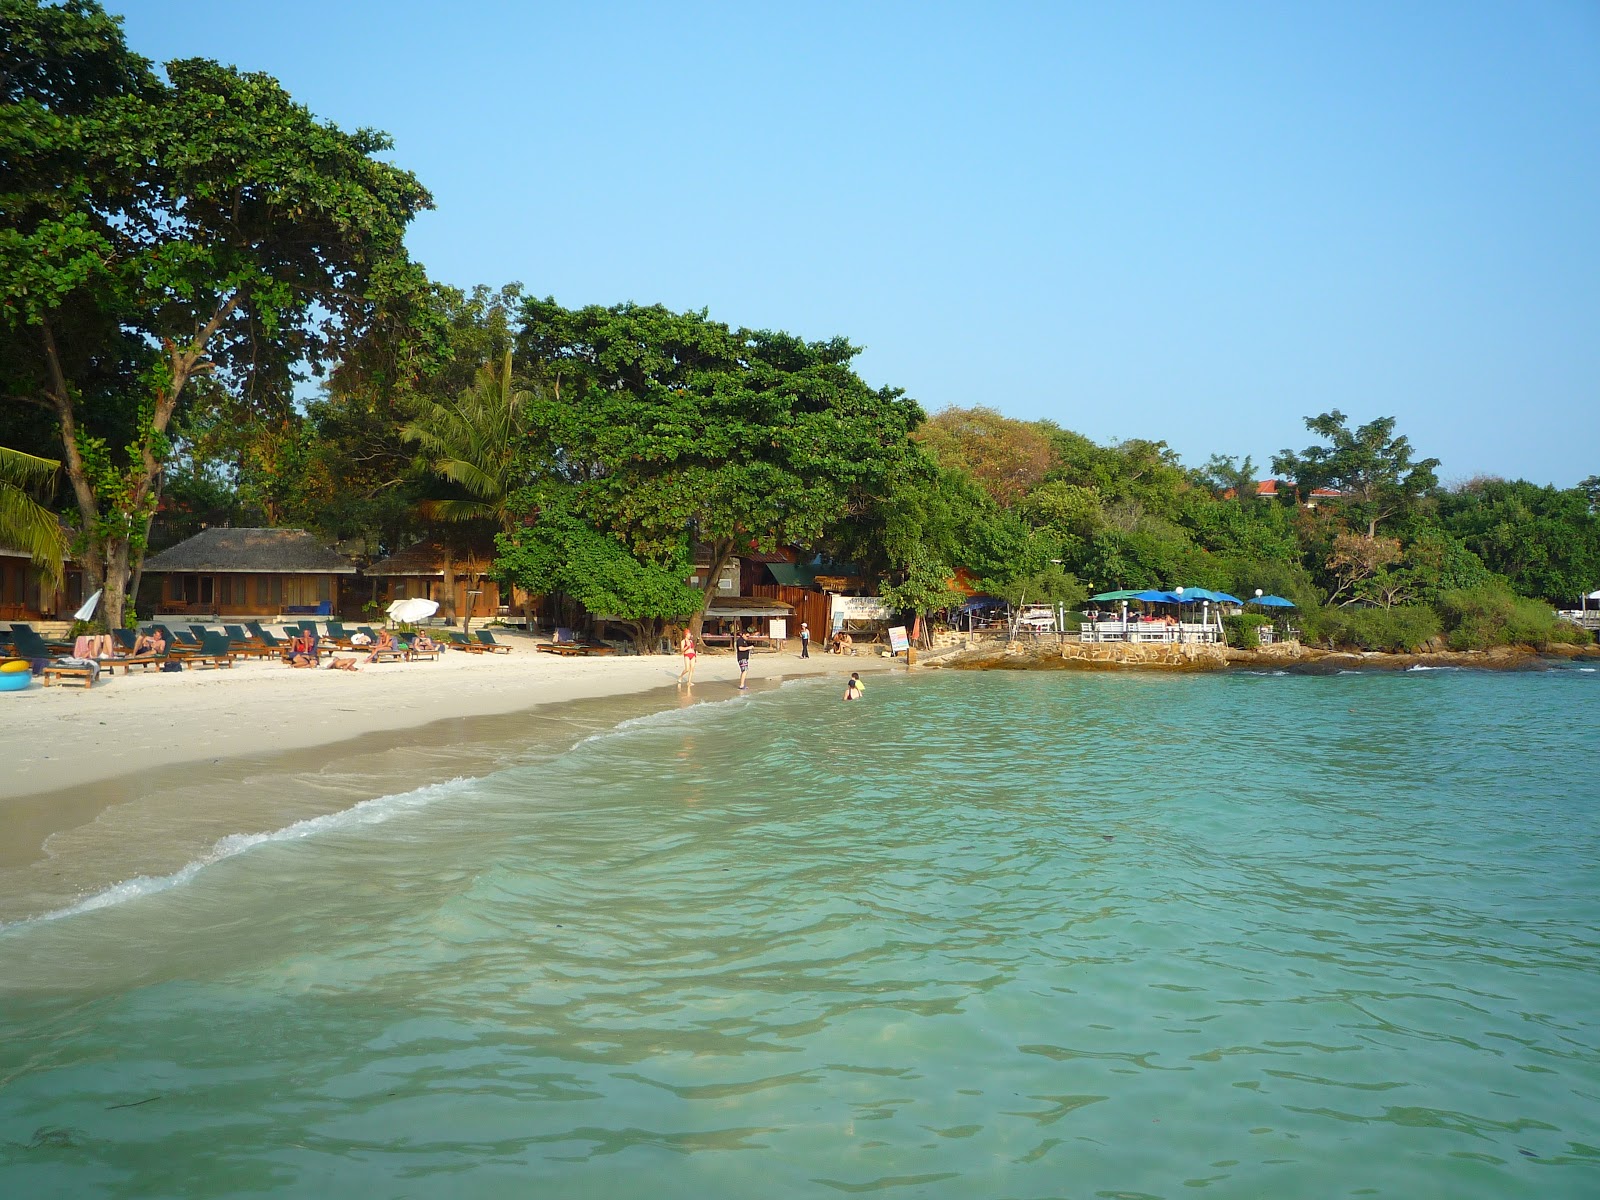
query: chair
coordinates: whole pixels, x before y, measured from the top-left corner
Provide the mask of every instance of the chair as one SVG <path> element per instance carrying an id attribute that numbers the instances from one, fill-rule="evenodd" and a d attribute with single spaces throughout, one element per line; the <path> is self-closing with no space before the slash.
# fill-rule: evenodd
<path id="1" fill-rule="evenodd" d="M 188 624 L 187 629 L 203 642 L 206 635 L 209 631 L 207 626 L 200 624 Z"/>
<path id="2" fill-rule="evenodd" d="M 225 633 L 209 631 L 205 634 L 199 654 L 191 654 L 186 661 L 201 665 L 208 664 L 215 667 L 232 667 L 234 652 Z"/>
<path id="3" fill-rule="evenodd" d="M 12 622 L 11 629 L 13 644 L 20 647 L 26 642 L 30 644 L 42 644 L 50 648 L 51 654 L 59 655 L 71 651 L 73 647 L 72 641 L 53 639 L 44 639 L 27 622 Z M 33 654 L 29 657 L 44 657 L 44 655 Z"/>
<path id="4" fill-rule="evenodd" d="M 345 629 L 341 622 L 331 621 L 326 622 L 329 638 L 343 646 L 348 646 L 350 635 Z"/>
<path id="5" fill-rule="evenodd" d="M 201 640 L 191 632 L 174 632 L 165 625 L 157 624 L 152 624 L 151 628 L 158 629 L 162 632 L 164 638 L 171 649 L 180 652 L 193 652 L 201 649 Z"/>
<path id="6" fill-rule="evenodd" d="M 246 627 L 252 635 L 269 648 L 278 651 L 283 648 L 283 644 L 279 639 L 264 628 L 260 622 L 256 621 L 246 622 Z"/>
<path id="7" fill-rule="evenodd" d="M 319 639 L 323 636 L 318 632 L 316 621 L 305 620 L 301 620 L 299 627 L 302 633 L 308 633 L 312 636 Z"/>
<path id="8" fill-rule="evenodd" d="M 479 630 L 474 635 L 480 643 L 493 652 L 510 653 L 512 647 L 498 642 L 490 630 Z"/>
<path id="9" fill-rule="evenodd" d="M 450 631 L 445 632 L 451 646 L 456 649 L 478 654 L 487 653 L 489 648 L 475 641 L 468 639 L 464 633 Z"/>

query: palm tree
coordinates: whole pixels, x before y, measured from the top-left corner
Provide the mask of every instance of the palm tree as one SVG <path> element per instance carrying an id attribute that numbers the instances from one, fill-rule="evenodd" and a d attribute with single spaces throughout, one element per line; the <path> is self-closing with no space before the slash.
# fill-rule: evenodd
<path id="1" fill-rule="evenodd" d="M 62 581 L 66 540 L 56 515 L 45 508 L 31 494 L 50 482 L 60 466 L 58 462 L 0 446 L 0 545 L 28 553 L 49 587 L 58 588 Z"/>
<path id="2" fill-rule="evenodd" d="M 500 363 L 488 362 L 478 369 L 473 384 L 450 401 L 419 399 L 413 418 L 401 432 L 404 439 L 419 444 L 434 473 L 458 485 L 468 497 L 425 500 L 419 507 L 425 518 L 449 522 L 487 520 L 502 530 L 510 530 L 516 523 L 507 505 L 518 482 L 518 451 L 524 431 L 522 414 L 532 394 L 512 387 L 512 352 L 508 349 Z M 446 561 L 446 596 L 453 603 L 453 567 Z"/>

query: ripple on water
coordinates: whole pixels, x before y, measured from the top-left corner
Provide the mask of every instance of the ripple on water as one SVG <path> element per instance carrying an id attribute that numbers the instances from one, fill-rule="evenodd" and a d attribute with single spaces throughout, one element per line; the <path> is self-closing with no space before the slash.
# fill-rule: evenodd
<path id="1" fill-rule="evenodd" d="M 1572 670 L 1536 676 L 1117 677 L 1001 673 L 871 683 L 866 704 L 841 706 L 828 682 L 656 715 L 585 741 L 555 760 L 460 784 L 420 802 L 256 843 L 156 893 L 0 935 L 9 966 L 0 1029 L 0 1165 L 25 1194 L 397 1191 L 409 1195 L 806 1195 L 881 1191 L 925 1196 L 1176 1195 L 1207 1185 L 1229 1195 L 1588 1196 L 1600 1181 L 1600 1023 L 1595 1001 L 1598 753 L 1557 720 L 1587 683 Z"/>

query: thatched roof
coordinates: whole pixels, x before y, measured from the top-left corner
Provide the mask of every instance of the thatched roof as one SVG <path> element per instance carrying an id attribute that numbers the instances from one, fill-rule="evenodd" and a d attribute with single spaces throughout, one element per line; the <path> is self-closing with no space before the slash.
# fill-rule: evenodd
<path id="1" fill-rule="evenodd" d="M 198 572 L 274 574 L 356 574 L 356 565 L 322 544 L 311 532 L 295 529 L 241 528 L 216 527 L 204 530 L 190 538 L 147 559 L 143 569 L 155 573 Z"/>
<path id="2" fill-rule="evenodd" d="M 485 567 L 493 558 L 494 550 L 491 542 L 471 542 L 447 545 L 442 539 L 434 538 L 419 542 L 386 558 L 376 561 L 364 569 L 364 574 L 370 576 L 444 577 L 444 565 L 447 554 L 458 571 L 471 562 Z"/>

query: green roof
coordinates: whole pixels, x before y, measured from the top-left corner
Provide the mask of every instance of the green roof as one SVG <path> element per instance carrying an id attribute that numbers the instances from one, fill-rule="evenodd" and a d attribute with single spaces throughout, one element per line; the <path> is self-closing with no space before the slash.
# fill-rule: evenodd
<path id="1" fill-rule="evenodd" d="M 791 563 L 779 562 L 766 564 L 777 583 L 782 585 L 805 588 L 815 588 L 817 579 L 811 568 Z"/>

